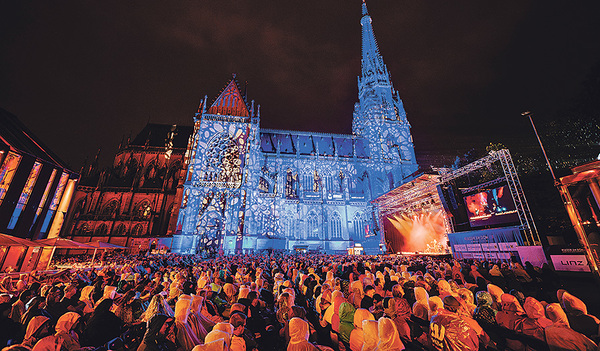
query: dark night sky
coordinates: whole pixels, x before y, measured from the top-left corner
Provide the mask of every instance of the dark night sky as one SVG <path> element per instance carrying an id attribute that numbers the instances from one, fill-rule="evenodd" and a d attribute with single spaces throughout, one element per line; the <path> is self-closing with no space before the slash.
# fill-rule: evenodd
<path id="1" fill-rule="evenodd" d="M 212 100 L 235 71 L 241 83 L 248 82 L 248 96 L 261 106 L 261 127 L 268 128 L 350 133 L 353 105 L 357 98 L 357 77 L 360 73 L 360 0 L 307 1 L 101 1 L 14 1 L 0 1 L 0 106 L 19 117 L 48 146 L 76 169 L 101 146 L 103 163 L 109 163 L 123 135 L 138 133 L 147 122 L 191 125 L 199 101 L 205 94 Z M 472 147 L 482 148 L 490 142 L 502 142 L 511 148 L 537 144 L 528 121 L 519 116 L 523 110 L 532 110 L 539 124 L 554 117 L 572 102 L 591 66 L 600 61 L 600 4 L 596 1 L 443 1 L 369 0 L 368 5 L 378 43 L 396 89 L 400 91 L 410 121 L 418 158 L 424 160 L 426 155 L 455 155 Z"/>

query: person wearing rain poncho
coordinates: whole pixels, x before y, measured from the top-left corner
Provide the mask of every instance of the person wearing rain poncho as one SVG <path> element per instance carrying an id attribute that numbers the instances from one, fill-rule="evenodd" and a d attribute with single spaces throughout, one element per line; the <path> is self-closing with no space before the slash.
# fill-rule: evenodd
<path id="1" fill-rule="evenodd" d="M 32 348 L 38 341 L 50 334 L 50 318 L 43 316 L 37 316 L 33 317 L 27 326 L 26 333 L 22 345 Z"/>
<path id="2" fill-rule="evenodd" d="M 525 312 L 522 308 L 517 299 L 512 295 L 506 293 L 501 295 L 502 310 L 496 314 L 496 323 L 501 326 L 508 329 L 512 330 L 516 330 L 516 325 L 522 321 L 526 316 Z M 507 339 L 507 344 L 510 348 L 515 349 L 520 349 L 523 347 L 522 343 L 516 340 Z"/>
<path id="3" fill-rule="evenodd" d="M 428 319 L 429 321 L 440 312 L 443 308 L 443 302 L 439 296 L 431 296 L 428 301 L 429 309 Z"/>
<path id="4" fill-rule="evenodd" d="M 123 321 L 110 311 L 114 301 L 110 299 L 106 299 L 99 304 L 91 315 L 88 321 L 82 337 L 82 344 L 97 347 L 102 345 L 114 338 L 119 336 L 123 325 Z"/>
<path id="5" fill-rule="evenodd" d="M 444 309 L 431 319 L 430 326 L 430 335 L 434 349 L 440 351 L 461 351 L 472 350 L 474 351 L 479 349 L 479 338 L 476 331 L 457 313 L 461 306 L 460 302 L 452 296 L 448 296 L 443 299 Z"/>
<path id="6" fill-rule="evenodd" d="M 597 345 L 591 340 L 584 335 L 571 329 L 566 314 L 558 303 L 551 303 L 546 308 L 546 313 L 553 324 L 545 329 L 546 341 L 551 351 L 583 350 L 588 351 L 597 350 Z"/>
<path id="7" fill-rule="evenodd" d="M 552 326 L 552 321 L 545 317 L 545 310 L 541 303 L 533 297 L 527 297 L 523 306 L 527 316 L 518 323 L 515 328 L 516 331 L 532 337 L 536 339 L 540 342 L 545 343 L 545 338 L 544 329 L 547 327 Z M 526 346 L 526 350 L 533 350 L 541 348 L 533 344 L 536 341 L 531 341 Z"/>
<path id="8" fill-rule="evenodd" d="M 349 342 L 351 351 L 360 351 L 364 343 L 363 321 L 370 320 L 374 320 L 374 316 L 367 310 L 362 308 L 358 308 L 354 313 L 354 318 L 353 322 L 354 328 L 351 332 Z"/>
<path id="9" fill-rule="evenodd" d="M 163 295 L 157 293 L 152 299 L 148 307 L 141 317 L 141 322 L 148 322 L 154 315 L 159 314 L 163 314 L 173 318 L 174 312 L 168 304 L 165 299 Z"/>
<path id="10" fill-rule="evenodd" d="M 503 308 L 502 307 L 501 297 L 504 292 L 501 288 L 496 285 L 492 284 L 488 284 L 487 287 L 487 292 L 491 295 L 492 299 L 492 306 L 491 306 L 494 310 L 499 311 Z"/>
<path id="11" fill-rule="evenodd" d="M 477 302 L 477 306 L 473 313 L 473 317 L 478 323 L 495 324 L 497 311 L 492 308 L 493 303 L 493 299 L 491 295 L 486 291 L 479 291 L 476 296 Z"/>
<path id="12" fill-rule="evenodd" d="M 208 333 L 216 323 L 213 322 L 201 313 L 203 306 L 203 297 L 199 295 L 192 295 L 192 299 L 190 311 L 188 318 L 188 320 L 192 329 L 199 339 L 203 340 Z"/>
<path id="13" fill-rule="evenodd" d="M 568 292 L 564 292 L 562 295 L 562 305 L 567 316 L 570 327 L 574 330 L 585 335 L 591 339 L 598 336 L 600 320 L 594 316 L 587 313 L 587 308 L 584 302 Z"/>
<path id="14" fill-rule="evenodd" d="M 174 318 L 160 314 L 156 314 L 148 321 L 146 330 L 142 342 L 136 351 L 175 351 L 177 347 L 173 340 L 173 330 Z"/>
<path id="15" fill-rule="evenodd" d="M 33 351 L 56 351 L 61 350 L 71 351 L 80 349 L 79 339 L 77 334 L 74 330 L 80 319 L 79 313 L 71 312 L 67 312 L 59 318 L 55 328 L 56 332 L 55 335 L 48 336 L 43 338 L 35 344 Z"/>
<path id="16" fill-rule="evenodd" d="M 364 342 L 362 346 L 361 351 L 371 351 L 375 350 L 379 341 L 378 326 L 378 321 L 372 320 L 364 320 L 362 324 L 363 338 Z"/>
<path id="17" fill-rule="evenodd" d="M 331 350 L 327 347 L 321 346 L 316 346 L 308 341 L 309 337 L 310 329 L 308 323 L 304 320 L 298 317 L 294 317 L 289 321 L 290 335 L 290 340 L 287 347 L 287 351 L 308 351 Z"/>
<path id="18" fill-rule="evenodd" d="M 378 351 L 395 351 L 404 350 L 404 345 L 401 340 L 397 330 L 395 323 L 390 319 L 385 317 L 381 317 L 378 322 L 378 331 L 379 341 L 375 350 Z"/>
<path id="19" fill-rule="evenodd" d="M 92 286 L 85 286 L 82 290 L 80 294 L 80 300 L 79 298 L 80 304 L 79 309 L 82 311 L 84 315 L 92 313 L 94 310 L 94 303 L 92 299 L 92 295 L 94 291 L 94 287 Z"/>
<path id="20" fill-rule="evenodd" d="M 188 317 L 190 312 L 191 301 L 191 297 L 188 295 L 181 295 L 176 303 L 175 308 L 175 322 L 177 330 L 177 339 L 179 344 L 186 350 L 190 350 L 196 345 L 200 344 L 201 341 L 197 335 L 193 331 L 193 329 L 188 321 Z"/>
<path id="21" fill-rule="evenodd" d="M 208 333 L 205 339 L 205 346 L 221 339 L 225 342 L 222 350 L 229 350 L 231 343 L 231 339 L 234 329 L 232 325 L 226 322 L 222 322 L 215 325 L 212 331 Z"/>
<path id="22" fill-rule="evenodd" d="M 352 331 L 354 327 L 354 319 L 355 309 L 353 305 L 347 302 L 343 302 L 340 306 L 339 313 L 339 334 L 340 340 L 346 344 L 350 343 L 350 336 Z"/>
<path id="23" fill-rule="evenodd" d="M 416 317 L 421 319 L 425 321 L 430 321 L 429 314 L 429 296 L 426 290 L 422 287 L 414 287 L 415 302 L 412 308 L 412 314 Z"/>

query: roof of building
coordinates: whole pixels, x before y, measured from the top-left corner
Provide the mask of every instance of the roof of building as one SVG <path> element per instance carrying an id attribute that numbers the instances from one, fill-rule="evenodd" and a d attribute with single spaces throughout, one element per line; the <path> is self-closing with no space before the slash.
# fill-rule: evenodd
<path id="1" fill-rule="evenodd" d="M 185 149 L 187 146 L 188 140 L 193 132 L 193 127 L 189 126 L 162 124 L 148 123 L 129 144 L 129 146 L 140 146 L 161 147 L 165 147 L 171 131 L 174 129 L 175 134 L 173 138 L 173 148 L 181 148 Z"/>
<path id="2" fill-rule="evenodd" d="M 16 116 L 1 108 L 0 109 L 0 142 L 7 145 L 12 149 L 25 153 L 47 162 L 55 165 L 64 169 L 70 168 L 53 152 L 40 141 Z"/>
<path id="3" fill-rule="evenodd" d="M 351 135 L 293 131 L 277 130 L 261 130 L 260 137 L 260 143 L 261 151 L 265 153 L 273 153 L 288 154 L 312 155 L 348 157 L 369 158 L 368 143 L 362 138 Z"/>

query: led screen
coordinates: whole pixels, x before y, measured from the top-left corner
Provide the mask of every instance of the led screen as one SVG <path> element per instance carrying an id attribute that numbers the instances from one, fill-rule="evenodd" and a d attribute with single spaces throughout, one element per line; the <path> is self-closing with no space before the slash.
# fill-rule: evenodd
<path id="1" fill-rule="evenodd" d="M 467 207 L 469 221 L 472 227 L 491 226 L 497 226 L 507 224 L 513 224 L 519 221 L 518 214 L 508 187 L 505 185 L 500 187 L 476 193 L 468 196 L 464 196 L 464 200 Z"/>

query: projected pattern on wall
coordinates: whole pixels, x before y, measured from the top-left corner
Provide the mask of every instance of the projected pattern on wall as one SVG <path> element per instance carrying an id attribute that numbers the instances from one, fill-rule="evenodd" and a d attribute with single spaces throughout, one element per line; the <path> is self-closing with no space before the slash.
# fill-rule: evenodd
<path id="1" fill-rule="evenodd" d="M 359 99 L 354 108 L 352 135 L 260 129 L 260 108 L 247 100 L 234 78 L 210 106 L 205 96 L 194 118 L 195 126 L 187 151 L 187 168 L 173 249 L 178 252 L 193 253 L 203 250 L 233 252 L 271 248 L 289 249 L 300 248 L 328 251 L 344 251 L 355 242 L 378 248 L 381 232 L 377 223 L 373 222 L 372 207 L 369 201 L 404 182 L 417 168 L 410 128 L 402 102 L 393 85 L 376 43 L 370 17 L 363 2 L 362 33 L 362 74 L 359 78 Z"/>

